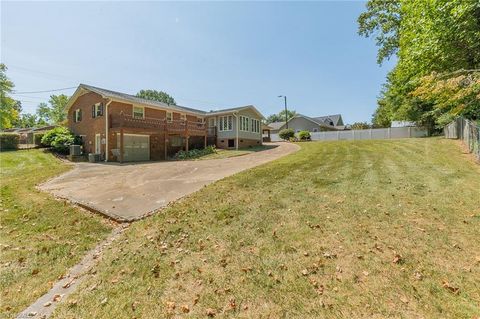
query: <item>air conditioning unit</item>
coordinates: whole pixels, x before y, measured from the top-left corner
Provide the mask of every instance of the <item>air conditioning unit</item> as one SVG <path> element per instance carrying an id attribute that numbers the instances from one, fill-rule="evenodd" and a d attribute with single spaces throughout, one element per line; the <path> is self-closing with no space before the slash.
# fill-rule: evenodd
<path id="1" fill-rule="evenodd" d="M 70 155 L 77 156 L 78 156 L 82 155 L 81 146 L 82 145 L 71 145 L 70 148 Z"/>

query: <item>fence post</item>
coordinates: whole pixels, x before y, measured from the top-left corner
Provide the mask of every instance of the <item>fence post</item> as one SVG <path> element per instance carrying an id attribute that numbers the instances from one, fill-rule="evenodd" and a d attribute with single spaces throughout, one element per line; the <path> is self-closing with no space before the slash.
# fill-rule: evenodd
<path id="1" fill-rule="evenodd" d="M 370 127 L 369 132 L 369 136 L 371 140 L 372 138 L 372 130 Z"/>
<path id="2" fill-rule="evenodd" d="M 389 127 L 388 130 L 388 139 L 391 139 L 391 127 Z"/>
<path id="3" fill-rule="evenodd" d="M 411 132 L 411 128 L 409 125 L 408 130 L 408 135 L 410 139 L 412 137 Z"/>
<path id="4" fill-rule="evenodd" d="M 355 130 L 352 130 L 353 140 L 355 140 Z"/>

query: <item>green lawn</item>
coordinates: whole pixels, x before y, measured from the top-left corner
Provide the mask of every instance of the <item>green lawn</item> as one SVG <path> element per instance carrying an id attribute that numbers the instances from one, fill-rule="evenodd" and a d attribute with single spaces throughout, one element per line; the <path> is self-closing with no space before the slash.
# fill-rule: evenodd
<path id="1" fill-rule="evenodd" d="M 470 318 L 480 315 L 480 167 L 463 154 L 456 143 L 448 140 L 431 138 L 390 141 L 350 141 L 301 143 L 302 150 L 287 157 L 219 181 L 171 206 L 161 213 L 133 224 L 105 254 L 94 274 L 68 299 L 77 303 L 63 303 L 55 314 L 55 318 L 154 318 L 182 316 L 196 318 L 209 315 L 221 317 L 262 318 Z"/>
<path id="2" fill-rule="evenodd" d="M 0 280 L 0 318 L 10 318 L 25 308 L 48 290 L 53 282 L 81 259 L 86 251 L 92 248 L 110 232 L 111 226 L 101 217 L 88 213 L 56 200 L 51 195 L 36 190 L 35 185 L 70 169 L 70 166 L 61 162 L 52 155 L 39 150 L 25 150 L 0 153 L 0 168 L 1 188 L 0 211 L 1 224 L 0 229 L 0 251 L 1 255 Z"/>
<path id="3" fill-rule="evenodd" d="M 206 155 L 199 158 L 197 159 L 199 160 L 212 159 L 219 159 L 233 157 L 240 156 L 256 152 L 267 150 L 276 147 L 272 145 L 258 145 L 260 146 L 255 146 L 247 148 L 242 148 L 237 150 L 231 149 L 218 149 L 217 148 L 216 153 Z"/>

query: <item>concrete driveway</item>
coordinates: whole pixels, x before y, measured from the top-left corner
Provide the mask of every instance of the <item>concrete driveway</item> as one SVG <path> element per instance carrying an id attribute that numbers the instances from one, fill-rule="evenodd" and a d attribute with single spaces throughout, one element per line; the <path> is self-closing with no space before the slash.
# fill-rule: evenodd
<path id="1" fill-rule="evenodd" d="M 55 196 L 66 199 L 108 216 L 119 221 L 132 221 L 146 216 L 167 205 L 171 202 L 200 189 L 205 185 L 239 172 L 276 159 L 299 150 L 297 145 L 289 143 L 271 143 L 278 147 L 241 156 L 222 159 L 191 161 L 180 161 L 154 162 L 131 164 L 101 163 L 77 163 L 74 169 L 39 186 L 43 190 L 53 193 Z"/>

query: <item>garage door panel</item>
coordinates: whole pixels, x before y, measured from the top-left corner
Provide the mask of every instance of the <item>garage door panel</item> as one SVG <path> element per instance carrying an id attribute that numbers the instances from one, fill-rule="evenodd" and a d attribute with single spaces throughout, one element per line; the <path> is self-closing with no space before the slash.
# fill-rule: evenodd
<path id="1" fill-rule="evenodd" d="M 150 160 L 150 143 L 148 135 L 138 135 L 124 134 L 124 161 L 146 161 Z"/>

